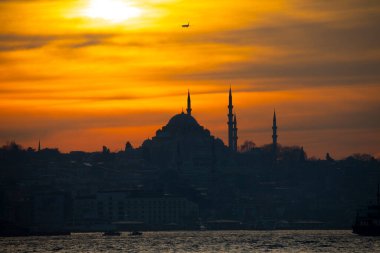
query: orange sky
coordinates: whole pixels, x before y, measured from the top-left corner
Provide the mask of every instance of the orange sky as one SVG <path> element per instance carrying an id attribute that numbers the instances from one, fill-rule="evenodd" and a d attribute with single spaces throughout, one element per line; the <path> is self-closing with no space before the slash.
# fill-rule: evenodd
<path id="1" fill-rule="evenodd" d="M 273 108 L 277 110 L 279 142 L 285 145 L 303 145 L 309 156 L 324 157 L 326 151 L 339 158 L 358 152 L 369 153 L 380 157 L 380 98 L 380 35 L 377 31 L 380 24 L 380 2 L 375 0 L 309 1 L 300 0 L 276 1 L 247 0 L 239 1 L 215 0 L 193 1 L 163 0 L 2 0 L 0 6 L 0 143 L 15 140 L 23 145 L 36 147 L 40 138 L 43 146 L 56 147 L 63 151 L 78 150 L 95 151 L 105 145 L 116 151 L 122 149 L 128 139 L 137 147 L 185 106 L 187 89 L 191 89 L 193 113 L 199 123 L 209 129 L 212 134 L 226 141 L 228 89 L 232 83 L 235 109 L 238 117 L 239 141 L 252 140 L 259 146 L 270 142 Z M 189 21 L 190 29 L 180 28 Z"/>

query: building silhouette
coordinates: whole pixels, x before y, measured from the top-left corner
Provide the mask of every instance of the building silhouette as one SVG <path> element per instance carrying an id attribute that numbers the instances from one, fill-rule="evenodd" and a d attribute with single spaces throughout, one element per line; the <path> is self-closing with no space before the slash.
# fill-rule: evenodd
<path id="1" fill-rule="evenodd" d="M 185 228 L 192 225 L 194 226 L 199 215 L 198 204 L 179 196 L 154 194 L 141 194 L 128 191 L 113 191 L 104 191 L 98 192 L 94 198 L 96 204 L 95 209 L 96 217 L 102 221 L 108 223 L 112 223 L 122 230 L 134 228 L 155 230 L 162 228 L 171 229 Z M 78 221 L 83 221 L 85 216 L 79 217 Z M 93 210 L 85 210 L 84 214 L 89 211 L 91 215 Z"/>
<path id="2" fill-rule="evenodd" d="M 224 157 L 228 150 L 225 146 L 222 140 L 211 135 L 210 131 L 199 124 L 195 118 L 191 114 L 192 110 L 191 105 L 191 96 L 188 90 L 187 99 L 187 106 L 186 113 L 182 112 L 173 116 L 166 125 L 156 131 L 156 135 L 150 139 L 145 140 L 142 145 L 144 159 L 155 166 L 165 170 L 174 170 L 181 171 L 182 174 L 200 184 L 204 185 L 207 178 L 207 174 L 213 170 L 216 166 L 215 157 Z"/>
<path id="3" fill-rule="evenodd" d="M 233 153 L 238 151 L 238 138 L 237 115 L 234 111 L 232 92 L 231 86 L 229 90 L 228 117 L 228 143 L 227 148 L 220 139 L 211 135 L 210 131 L 199 124 L 192 114 L 191 99 L 191 95 L 189 89 L 187 95 L 187 105 L 186 112 L 182 109 L 181 113 L 175 115 L 169 120 L 167 124 L 160 129 L 156 131 L 156 135 L 150 139 L 145 140 L 142 146 L 145 159 L 160 167 L 171 168 L 175 168 L 181 170 L 188 168 L 201 167 L 216 167 L 216 162 L 222 153 L 229 151 Z M 272 140 L 273 140 L 271 147 L 274 154 L 278 153 L 276 113 L 274 111 L 272 131 L 273 130 Z M 209 165 L 212 160 L 213 165 Z"/>
<path id="4" fill-rule="evenodd" d="M 251 141 L 246 141 L 238 153 L 237 114 L 233 111 L 232 92 L 230 87 L 228 110 L 228 146 L 198 123 L 192 114 L 190 90 L 187 94 L 187 109 L 173 116 L 151 139 L 145 140 L 141 147 L 135 147 L 128 141 L 123 151 L 112 152 L 106 147 L 96 152 L 73 151 L 68 154 L 60 153 L 58 149 L 42 147 L 40 140 L 36 149 L 24 149 L 13 141 L 0 148 L 0 235 L 17 235 L 54 234 L 67 232 L 102 231 L 112 227 L 124 231 L 135 229 L 162 230 L 175 229 L 198 229 L 200 224 L 210 229 L 273 229 L 275 224 L 279 229 L 332 228 L 349 228 L 357 207 L 363 204 L 372 186 L 377 184 L 380 177 L 379 160 L 367 154 L 355 154 L 342 160 L 334 159 L 328 153 L 325 160 L 308 159 L 303 146 L 282 146 L 278 142 L 276 110 L 273 114 L 272 143 L 258 147 Z"/>

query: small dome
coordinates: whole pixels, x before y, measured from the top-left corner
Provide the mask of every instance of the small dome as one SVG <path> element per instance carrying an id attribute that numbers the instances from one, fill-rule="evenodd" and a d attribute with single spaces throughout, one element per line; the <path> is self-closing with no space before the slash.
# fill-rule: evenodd
<path id="1" fill-rule="evenodd" d="M 143 147 L 146 146 L 144 147 L 149 146 L 152 144 L 152 140 L 148 138 L 149 139 L 144 140 L 143 144 L 142 145 Z"/>

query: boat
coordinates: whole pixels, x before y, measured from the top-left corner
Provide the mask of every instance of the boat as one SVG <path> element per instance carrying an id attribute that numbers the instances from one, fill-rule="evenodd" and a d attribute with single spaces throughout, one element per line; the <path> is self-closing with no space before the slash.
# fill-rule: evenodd
<path id="1" fill-rule="evenodd" d="M 380 236 L 380 191 L 379 186 L 378 184 L 377 195 L 377 200 L 376 204 L 369 205 L 365 213 L 361 215 L 358 211 L 357 213 L 354 225 L 352 226 L 353 230 L 353 233 L 364 236 Z"/>
<path id="2" fill-rule="evenodd" d="M 116 231 L 107 231 L 103 233 L 103 236 L 119 236 L 122 234 L 120 232 Z"/>
<path id="3" fill-rule="evenodd" d="M 142 232 L 137 231 L 133 231 L 129 233 L 129 236 L 141 236 L 142 234 Z"/>

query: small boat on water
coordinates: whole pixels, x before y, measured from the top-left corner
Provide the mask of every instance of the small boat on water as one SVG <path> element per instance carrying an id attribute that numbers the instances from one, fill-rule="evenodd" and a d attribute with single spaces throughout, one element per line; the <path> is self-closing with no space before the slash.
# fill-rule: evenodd
<path id="1" fill-rule="evenodd" d="M 140 236 L 144 233 L 137 231 L 133 231 L 129 233 L 129 236 Z"/>
<path id="2" fill-rule="evenodd" d="M 360 214 L 358 211 L 355 221 L 354 225 L 352 226 L 353 230 L 353 233 L 360 235 L 367 236 L 380 236 L 380 193 L 379 186 L 378 184 L 377 195 L 377 203 L 368 206 L 366 211 L 364 214 Z"/>
<path id="3" fill-rule="evenodd" d="M 120 232 L 116 231 L 107 231 L 103 233 L 103 236 L 119 236 L 122 234 Z"/>

